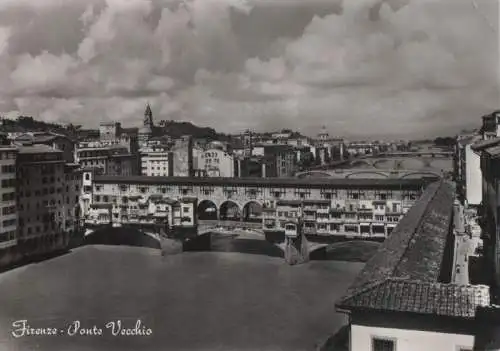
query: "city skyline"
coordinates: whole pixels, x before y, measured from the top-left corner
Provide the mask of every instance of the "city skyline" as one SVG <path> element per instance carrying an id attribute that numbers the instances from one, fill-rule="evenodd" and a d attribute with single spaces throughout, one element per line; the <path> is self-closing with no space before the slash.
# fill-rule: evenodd
<path id="1" fill-rule="evenodd" d="M 400 0 L 318 1 L 305 3 L 298 1 L 250 1 L 236 0 L 152 1 L 140 0 L 106 1 L 56 1 L 32 2 L 20 0 L 0 2 L 0 75 L 5 83 L 0 89 L 0 112 L 8 117 L 19 113 L 52 122 L 71 122 L 94 128 L 102 120 L 115 120 L 131 126 L 141 122 L 146 101 L 151 104 L 156 122 L 162 119 L 187 120 L 201 126 L 210 126 L 221 132 L 234 133 L 248 128 L 262 131 L 289 128 L 314 136 L 324 124 L 331 135 L 375 137 L 428 137 L 452 134 L 460 129 L 477 125 L 480 116 L 498 108 L 497 4 L 494 0 L 416 1 Z"/>

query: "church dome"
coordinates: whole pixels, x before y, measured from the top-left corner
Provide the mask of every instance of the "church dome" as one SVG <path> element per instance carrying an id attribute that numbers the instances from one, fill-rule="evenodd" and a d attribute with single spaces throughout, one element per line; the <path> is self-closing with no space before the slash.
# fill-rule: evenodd
<path id="1" fill-rule="evenodd" d="M 152 134 L 152 131 L 149 125 L 145 125 L 140 128 L 138 133 L 141 134 Z"/>

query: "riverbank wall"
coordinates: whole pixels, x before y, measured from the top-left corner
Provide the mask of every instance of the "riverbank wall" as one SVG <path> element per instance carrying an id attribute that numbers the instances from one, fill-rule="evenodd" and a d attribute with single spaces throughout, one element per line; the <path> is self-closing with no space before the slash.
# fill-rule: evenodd
<path id="1" fill-rule="evenodd" d="M 16 245 L 6 248 L 0 250 L 0 271 L 5 271 L 17 267 L 61 255 L 68 252 L 73 247 L 80 246 L 82 240 L 78 240 L 75 236 L 71 236 L 70 233 L 62 233 L 53 236 L 41 237 L 24 240 L 19 240 Z"/>

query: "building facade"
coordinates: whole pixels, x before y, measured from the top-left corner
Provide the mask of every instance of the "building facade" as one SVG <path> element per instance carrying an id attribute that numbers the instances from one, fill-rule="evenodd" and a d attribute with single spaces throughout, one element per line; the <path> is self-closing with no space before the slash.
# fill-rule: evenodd
<path id="1" fill-rule="evenodd" d="M 190 136 L 184 136 L 174 141 L 175 142 L 171 149 L 173 157 L 173 176 L 178 177 L 190 177 L 194 175 L 193 147 L 193 138 Z"/>
<path id="2" fill-rule="evenodd" d="M 30 133 L 25 133 L 18 136 L 13 140 L 15 145 L 46 145 L 54 148 L 63 152 L 63 157 L 65 162 L 72 163 L 75 161 L 74 157 L 75 145 L 76 145 L 75 141 L 64 135 L 54 133 L 46 132 L 28 132 Z"/>
<path id="3" fill-rule="evenodd" d="M 153 220 L 155 215 L 147 209 L 158 200 L 178 200 L 184 197 L 196 198 L 199 205 L 198 214 L 202 214 L 209 209 L 217 214 L 216 218 L 230 216 L 243 220 L 248 217 L 249 207 L 253 205 L 265 210 L 260 218 L 264 231 L 283 231 L 286 220 L 296 217 L 298 211 L 303 211 L 308 234 L 331 235 L 380 239 L 388 235 L 399 220 L 418 198 L 420 194 L 429 182 L 423 179 L 397 180 L 325 179 L 298 179 L 190 178 L 180 177 L 170 178 L 94 176 L 93 181 L 93 194 L 91 206 L 105 207 L 110 206 L 118 221 L 128 219 L 133 212 L 139 223 Z M 91 209 L 88 216 L 96 216 Z"/>
<path id="4" fill-rule="evenodd" d="M 293 177 L 298 170 L 298 160 L 297 153 L 293 146 L 282 144 L 261 144 L 254 147 L 252 153 L 253 156 L 261 157 L 262 173 L 262 177 L 266 178 L 277 177 Z"/>
<path id="5" fill-rule="evenodd" d="M 11 248 L 17 245 L 17 215 L 16 178 L 16 168 L 17 148 L 5 146 L 0 148 L 0 165 L 1 197 L 0 246 L 0 251 Z"/>
<path id="6" fill-rule="evenodd" d="M 173 154 L 170 150 L 170 147 L 166 145 L 160 143 L 154 144 L 150 142 L 142 148 L 140 149 L 141 169 L 141 174 L 144 176 L 165 176 L 163 177 L 173 176 L 174 172 L 173 164 L 174 160 Z"/>
<path id="7" fill-rule="evenodd" d="M 120 175 L 124 176 L 137 174 L 137 156 L 130 153 L 125 146 L 99 146 L 93 143 L 90 147 L 81 147 L 76 150 L 76 161 L 83 168 L 91 167 L 100 169 L 103 174 L 114 175 Z"/>
<path id="8" fill-rule="evenodd" d="M 483 140 L 487 140 L 495 138 L 500 137 L 500 111 L 495 111 L 490 114 L 486 115 L 482 117 L 482 126 L 479 133 L 483 136 Z"/>
<path id="9" fill-rule="evenodd" d="M 120 146 L 125 147 L 129 153 L 136 154 L 139 148 L 138 141 L 137 129 L 133 128 L 122 128 L 120 123 L 116 122 L 101 122 L 99 128 L 99 136 L 98 140 L 85 140 L 79 143 L 79 148 L 99 147 Z"/>
<path id="10" fill-rule="evenodd" d="M 78 205 L 78 196 L 80 192 L 81 176 L 78 165 L 66 163 L 63 157 L 63 153 L 50 147 L 38 146 L 27 146 L 19 148 L 16 166 L 18 187 L 18 243 L 23 256 L 43 254 L 63 249 L 68 245 L 70 233 L 76 231 L 79 223 L 74 217 L 79 214 Z"/>
<path id="11" fill-rule="evenodd" d="M 499 204 L 500 188 L 500 138 L 491 138 L 477 143 L 472 146 L 472 150 L 481 154 L 482 188 L 482 196 L 481 217 L 482 237 L 484 244 L 484 255 L 487 262 L 486 266 L 491 279 L 491 283 L 493 298 L 497 304 L 500 299 L 500 225 L 499 219 L 500 208 Z"/>
<path id="12" fill-rule="evenodd" d="M 477 135 L 473 135 L 471 136 L 459 137 L 455 146 L 455 151 L 454 170 L 455 180 L 457 184 L 457 196 L 462 203 L 470 206 L 479 207 L 482 201 L 482 179 L 480 155 L 474 152 L 472 148 L 473 144 L 481 140 L 481 136 Z"/>
<path id="13" fill-rule="evenodd" d="M 197 168 L 203 170 L 205 175 L 209 177 L 234 177 L 235 175 L 234 167 L 235 165 L 234 157 L 229 153 L 219 148 L 211 148 L 206 150 L 199 154 L 197 162 Z"/>

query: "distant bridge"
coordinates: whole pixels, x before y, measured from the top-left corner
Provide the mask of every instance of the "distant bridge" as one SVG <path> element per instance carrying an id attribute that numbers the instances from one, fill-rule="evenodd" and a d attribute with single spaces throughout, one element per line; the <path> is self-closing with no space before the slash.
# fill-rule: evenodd
<path id="1" fill-rule="evenodd" d="M 359 168 L 355 169 L 343 169 L 321 170 L 311 170 L 297 173 L 296 176 L 300 178 L 313 177 L 319 177 L 342 178 L 347 179 L 360 178 L 383 179 L 400 179 L 415 178 L 430 177 L 439 178 L 444 177 L 442 173 L 437 171 L 417 170 L 396 170 L 378 169 L 374 168 L 370 169 L 362 169 Z"/>
<path id="2" fill-rule="evenodd" d="M 437 157 L 446 158 L 450 158 L 454 156 L 454 155 L 453 151 L 410 151 L 406 152 L 393 152 L 377 154 L 376 157 L 424 157 L 439 158 Z"/>
<path id="3" fill-rule="evenodd" d="M 452 151 L 418 151 L 414 152 L 390 152 L 352 157 L 346 160 L 338 161 L 334 161 L 327 164 L 309 167 L 308 169 L 298 173 L 297 176 L 313 171 L 329 171 L 332 169 L 347 169 L 360 167 L 377 168 L 377 166 L 390 160 L 393 160 L 393 168 L 400 169 L 405 173 L 405 161 L 412 160 L 419 160 L 423 168 L 432 168 L 433 163 L 445 161 L 448 159 L 452 159 L 454 155 Z M 406 169 L 406 172 L 413 171 L 417 171 L 414 169 Z M 384 172 L 388 169 L 380 169 Z M 394 160 L 394 159 L 400 158 L 400 160 Z"/>

